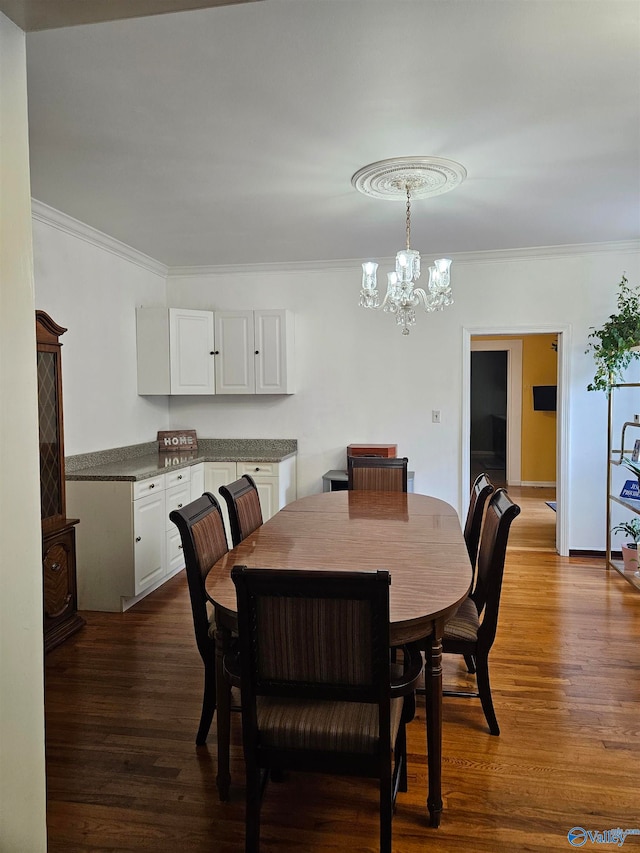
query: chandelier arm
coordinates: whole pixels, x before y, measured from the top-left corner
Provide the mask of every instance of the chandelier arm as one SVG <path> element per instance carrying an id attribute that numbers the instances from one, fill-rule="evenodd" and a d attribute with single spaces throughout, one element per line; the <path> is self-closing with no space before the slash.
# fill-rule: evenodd
<path id="1" fill-rule="evenodd" d="M 414 288 L 413 292 L 415 296 L 417 296 L 424 310 L 428 312 L 430 309 L 430 300 L 428 295 L 423 288 Z"/>

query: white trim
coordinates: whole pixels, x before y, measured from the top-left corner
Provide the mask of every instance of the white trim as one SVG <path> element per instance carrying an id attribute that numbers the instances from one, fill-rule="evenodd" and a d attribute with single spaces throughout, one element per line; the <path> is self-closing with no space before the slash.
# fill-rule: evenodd
<path id="1" fill-rule="evenodd" d="M 562 324 L 551 325 L 490 327 L 462 327 L 462 369 L 463 377 L 462 390 L 461 451 L 461 493 L 467 501 L 470 489 L 470 359 L 472 335 L 492 335 L 558 333 L 558 393 L 556 454 L 557 452 L 556 479 L 556 501 L 557 505 L 556 522 L 556 549 L 561 556 L 569 556 L 568 541 L 568 526 L 571 496 L 568 488 L 570 419 L 569 418 L 569 354 L 571 350 L 571 326 Z"/>
<path id="2" fill-rule="evenodd" d="M 168 272 L 168 267 L 143 253 L 84 223 L 35 199 L 32 199 L 32 218 L 73 236 L 122 258 L 138 266 L 166 279 Z"/>
<path id="3" fill-rule="evenodd" d="M 521 485 L 522 410 L 522 341 L 518 340 L 488 341 L 470 341 L 470 351 L 507 351 L 507 437 L 506 460 L 506 480 L 509 485 Z"/>
<path id="4" fill-rule="evenodd" d="M 543 488 L 556 488 L 556 481 L 526 481 L 522 480 L 520 486 L 524 487 Z"/>
<path id="5" fill-rule="evenodd" d="M 528 261 L 546 258 L 572 257 L 608 253 L 640 252 L 640 240 L 630 240 L 587 244 L 569 244 L 558 246 L 536 247 L 447 254 L 455 265 L 491 263 L 515 261 Z M 219 274 L 242 273 L 270 273 L 325 271 L 352 271 L 361 267 L 362 263 L 362 259 L 339 259 L 335 260 L 252 264 L 185 266 L 169 267 L 168 276 L 186 278 Z M 378 258 L 380 265 L 393 267 L 396 258 Z"/>

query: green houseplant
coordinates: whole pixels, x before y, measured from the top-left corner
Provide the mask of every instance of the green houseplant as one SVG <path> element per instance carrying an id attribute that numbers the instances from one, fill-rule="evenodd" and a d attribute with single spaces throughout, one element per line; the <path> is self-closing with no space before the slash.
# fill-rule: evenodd
<path id="1" fill-rule="evenodd" d="M 623 372 L 633 360 L 640 357 L 640 352 L 632 350 L 640 343 L 640 287 L 631 287 L 624 273 L 618 286 L 617 312 L 611 315 L 601 328 L 589 327 L 593 330 L 588 336 L 588 344 L 585 352 L 593 354 L 596 370 L 592 382 L 587 386 L 588 390 L 602 390 L 608 394 L 612 385 L 623 379 Z"/>
<path id="2" fill-rule="evenodd" d="M 640 570 L 638 562 L 638 544 L 640 541 L 640 518 L 634 518 L 630 521 L 621 523 L 612 528 L 612 534 L 619 533 L 627 536 L 629 541 L 621 546 L 623 560 L 625 571 L 635 570 L 634 574 L 640 578 Z"/>

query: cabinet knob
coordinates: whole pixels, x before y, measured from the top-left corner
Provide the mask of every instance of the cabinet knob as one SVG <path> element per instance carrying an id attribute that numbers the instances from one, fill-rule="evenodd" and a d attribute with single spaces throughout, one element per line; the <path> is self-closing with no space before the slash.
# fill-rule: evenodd
<path id="1" fill-rule="evenodd" d="M 155 488 L 155 484 L 153 483 L 152 482 L 149 486 L 150 489 L 154 489 Z"/>
<path id="2" fill-rule="evenodd" d="M 255 469 L 255 472 L 259 472 L 260 470 L 259 466 L 258 468 L 257 466 Z"/>
<path id="3" fill-rule="evenodd" d="M 178 475 L 177 479 L 180 480 L 181 480 L 183 475 Z"/>
<path id="4" fill-rule="evenodd" d="M 139 536 L 137 536 L 135 541 L 137 542 L 141 541 L 141 537 Z"/>
<path id="5" fill-rule="evenodd" d="M 61 567 L 61 564 L 57 562 L 53 562 L 50 567 L 52 571 L 56 572 L 60 571 Z"/>
<path id="6" fill-rule="evenodd" d="M 254 354 L 257 355 L 259 354 L 259 351 L 257 350 L 256 349 Z"/>
<path id="7" fill-rule="evenodd" d="M 183 506 L 182 502 L 181 504 L 180 502 L 178 505 L 178 508 L 182 508 Z"/>
<path id="8" fill-rule="evenodd" d="M 215 355 L 219 355 L 219 350 L 214 351 L 210 352 L 210 354 Z"/>
<path id="9" fill-rule="evenodd" d="M 183 545 L 181 543 L 178 547 L 179 550 L 182 550 L 183 549 Z"/>

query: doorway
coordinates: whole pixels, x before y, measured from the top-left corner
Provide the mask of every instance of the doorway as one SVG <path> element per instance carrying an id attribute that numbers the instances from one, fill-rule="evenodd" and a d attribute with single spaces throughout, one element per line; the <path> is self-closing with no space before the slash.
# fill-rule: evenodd
<path id="1" fill-rule="evenodd" d="M 517 342 L 521 345 L 528 336 L 553 335 L 556 340 L 557 411 L 554 415 L 556 421 L 552 451 L 555 455 L 555 483 L 529 483 L 528 476 L 523 479 L 521 447 L 523 398 L 524 392 L 527 402 L 532 394 L 528 382 L 523 392 L 522 363 L 513 370 L 517 358 L 512 351 L 507 356 L 507 367 L 506 468 L 505 477 L 508 487 L 542 493 L 536 486 L 555 486 L 555 512 L 547 505 L 544 510 L 552 513 L 555 535 L 555 549 L 561 555 L 568 556 L 568 497 L 563 486 L 568 480 L 568 408 L 569 368 L 567 354 L 570 350 L 570 326 L 538 326 L 515 329 L 490 327 L 463 329 L 463 374 L 461 480 L 462 507 L 465 512 L 472 478 L 471 431 L 472 427 L 471 392 L 472 352 L 479 348 L 487 350 L 510 347 Z M 480 336 L 486 340 L 475 340 Z"/>

